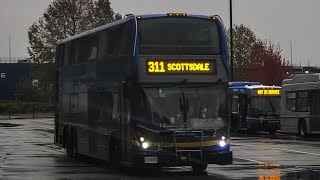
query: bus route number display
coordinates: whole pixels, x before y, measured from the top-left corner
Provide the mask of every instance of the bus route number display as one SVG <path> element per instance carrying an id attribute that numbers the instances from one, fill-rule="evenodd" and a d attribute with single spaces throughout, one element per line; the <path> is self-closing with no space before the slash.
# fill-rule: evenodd
<path id="1" fill-rule="evenodd" d="M 147 66 L 147 73 L 151 75 L 155 75 L 178 74 L 216 74 L 217 69 L 216 65 L 216 61 L 212 60 L 175 60 L 177 61 L 171 60 L 147 60 L 146 63 L 147 63 L 146 68 Z"/>
<path id="2" fill-rule="evenodd" d="M 280 90 L 278 89 L 260 89 L 262 90 L 257 90 L 257 94 L 260 95 L 280 95 Z"/>

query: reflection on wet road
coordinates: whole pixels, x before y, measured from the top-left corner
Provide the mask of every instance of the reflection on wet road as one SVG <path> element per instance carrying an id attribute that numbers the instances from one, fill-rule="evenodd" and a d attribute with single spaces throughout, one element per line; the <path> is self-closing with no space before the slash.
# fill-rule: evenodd
<path id="1" fill-rule="evenodd" d="M 320 143 L 319 139 L 300 139 L 290 135 L 282 135 L 272 136 L 258 135 L 258 137 L 250 136 L 234 136 L 232 140 L 232 149 L 234 153 L 234 164 L 230 165 L 209 165 L 206 173 L 199 175 L 192 174 L 190 167 L 163 168 L 160 172 L 145 170 L 143 169 L 138 171 L 116 170 L 92 159 L 83 158 L 80 160 L 68 159 L 63 150 L 57 147 L 53 143 L 53 119 L 46 119 L 28 120 L 2 120 L 0 124 L 0 179 L 103 179 L 127 180 L 146 179 L 182 179 L 186 180 L 191 179 L 250 179 L 267 180 L 290 179 L 320 179 Z"/>

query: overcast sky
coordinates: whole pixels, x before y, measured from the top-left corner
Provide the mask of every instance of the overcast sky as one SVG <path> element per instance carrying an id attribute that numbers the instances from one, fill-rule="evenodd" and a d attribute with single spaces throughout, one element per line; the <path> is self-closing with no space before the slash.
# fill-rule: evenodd
<path id="1" fill-rule="evenodd" d="M 234 24 L 244 24 L 252 29 L 259 38 L 265 39 L 269 39 L 280 44 L 286 59 L 290 60 L 290 40 L 292 41 L 293 49 L 293 62 L 297 64 L 308 65 L 308 60 L 312 66 L 316 65 L 320 66 L 320 59 L 318 55 L 320 48 L 319 41 L 320 43 L 320 19 L 320 0 L 233 0 L 233 18 Z M 10 34 L 11 38 L 12 56 L 17 57 L 23 57 L 28 56 L 26 49 L 28 45 L 27 31 L 30 26 L 41 17 L 44 11 L 53 0 L 0 0 L 0 57 L 9 57 L 8 43 Z M 229 27 L 229 0 L 110 0 L 113 10 L 123 15 L 128 13 L 139 14 L 155 13 L 182 12 L 210 15 L 217 14 L 222 17 L 226 26 Z"/>

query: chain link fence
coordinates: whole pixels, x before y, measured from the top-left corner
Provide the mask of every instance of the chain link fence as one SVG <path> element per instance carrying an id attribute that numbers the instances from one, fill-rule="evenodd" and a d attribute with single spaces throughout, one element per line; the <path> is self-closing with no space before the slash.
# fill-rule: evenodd
<path id="1" fill-rule="evenodd" d="M 54 116 L 54 104 L 50 103 L 27 102 L 19 102 L 5 101 L 1 102 L 0 100 L 0 120 L 13 119 L 24 119 L 45 118 L 53 118 Z"/>

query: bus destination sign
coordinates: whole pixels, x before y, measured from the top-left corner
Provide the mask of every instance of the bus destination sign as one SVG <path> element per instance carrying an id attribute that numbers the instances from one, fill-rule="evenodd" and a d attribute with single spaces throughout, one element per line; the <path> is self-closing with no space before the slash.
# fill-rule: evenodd
<path id="1" fill-rule="evenodd" d="M 146 65 L 147 70 L 148 75 L 163 75 L 172 74 L 170 75 L 178 74 L 182 75 L 183 74 L 187 75 L 190 74 L 196 74 L 203 75 L 216 74 L 217 72 L 216 61 L 214 60 L 146 60 L 147 66 Z"/>
<path id="2" fill-rule="evenodd" d="M 259 89 L 261 90 L 257 90 L 257 94 L 260 95 L 280 95 L 280 90 L 278 89 Z"/>

